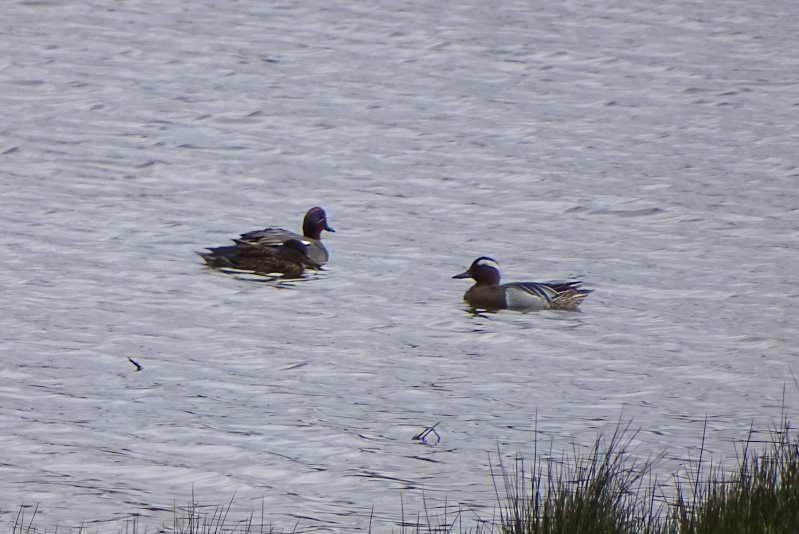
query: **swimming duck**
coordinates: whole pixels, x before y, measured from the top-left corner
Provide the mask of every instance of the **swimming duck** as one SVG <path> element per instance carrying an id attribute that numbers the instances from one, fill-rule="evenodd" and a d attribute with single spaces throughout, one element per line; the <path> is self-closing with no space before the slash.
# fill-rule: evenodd
<path id="1" fill-rule="evenodd" d="M 321 241 L 321 234 L 323 230 L 335 232 L 327 223 L 325 211 L 320 207 L 313 207 L 306 213 L 303 223 L 303 236 L 281 228 L 267 228 L 242 234 L 239 239 L 241 241 L 260 244 L 266 246 L 275 247 L 279 246 L 288 239 L 297 239 L 308 245 L 308 253 L 313 260 L 320 264 L 326 263 L 329 258 L 329 253 Z"/>
<path id="2" fill-rule="evenodd" d="M 453 276 L 456 279 L 472 278 L 476 282 L 464 295 L 464 299 L 472 308 L 493 311 L 505 309 L 527 312 L 550 309 L 577 311 L 582 301 L 592 290 L 579 288 L 581 281 L 539 283 L 535 282 L 519 282 L 500 284 L 500 274 L 498 262 L 489 257 L 483 256 L 476 259 L 466 272 Z"/>
<path id="3" fill-rule="evenodd" d="M 235 245 L 206 249 L 210 252 L 198 252 L 208 266 L 215 268 L 248 271 L 260 274 L 267 274 L 282 273 L 284 278 L 298 278 L 302 276 L 306 267 L 316 270 L 321 270 L 321 265 L 308 256 L 308 246 L 296 239 L 289 239 L 277 247 L 265 246 L 234 239 Z"/>

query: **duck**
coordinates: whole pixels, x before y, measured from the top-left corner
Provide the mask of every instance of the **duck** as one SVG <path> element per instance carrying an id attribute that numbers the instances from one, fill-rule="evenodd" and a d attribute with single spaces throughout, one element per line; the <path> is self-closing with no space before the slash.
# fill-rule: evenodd
<path id="1" fill-rule="evenodd" d="M 207 248 L 208 252 L 197 252 L 204 260 L 209 267 L 221 269 L 230 269 L 240 271 L 248 271 L 259 274 L 265 275 L 281 273 L 283 278 L 300 278 L 307 268 L 320 271 L 322 266 L 308 255 L 308 246 L 296 239 L 288 239 L 278 247 L 265 246 L 240 240 L 234 240 L 234 245 L 221 247 Z"/>
<path id="2" fill-rule="evenodd" d="M 481 256 L 472 262 L 468 270 L 452 277 L 456 279 L 472 278 L 476 283 L 466 291 L 463 298 L 473 309 L 480 309 L 493 312 L 506 309 L 524 312 L 552 309 L 556 310 L 579 311 L 579 307 L 585 297 L 594 290 L 580 288 L 582 281 L 553 282 L 516 282 L 501 284 L 499 265 L 497 261 L 487 256 Z"/>
<path id="3" fill-rule="evenodd" d="M 320 207 L 316 206 L 309 209 L 304 218 L 302 227 L 303 235 L 280 228 L 266 228 L 241 234 L 239 241 L 247 242 L 269 247 L 278 247 L 287 240 L 296 239 L 308 245 L 308 252 L 311 259 L 320 264 L 325 264 L 329 259 L 329 252 L 320 239 L 322 231 L 335 232 L 333 228 L 328 225 L 325 211 Z"/>

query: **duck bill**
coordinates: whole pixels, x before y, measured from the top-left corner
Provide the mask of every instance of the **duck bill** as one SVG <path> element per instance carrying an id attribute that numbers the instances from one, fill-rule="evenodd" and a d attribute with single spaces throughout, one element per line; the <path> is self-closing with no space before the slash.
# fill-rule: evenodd
<path id="1" fill-rule="evenodd" d="M 315 261 L 309 257 L 304 259 L 303 263 L 305 267 L 314 270 L 319 271 L 323 270 L 322 265 Z"/>
<path id="2" fill-rule="evenodd" d="M 456 275 L 451 278 L 455 279 L 462 279 L 471 278 L 471 276 L 472 276 L 470 271 L 467 271 Z"/>
<path id="3" fill-rule="evenodd" d="M 331 227 L 329 225 L 325 219 L 325 225 L 324 229 L 327 231 L 331 232 L 335 232 L 335 230 Z"/>

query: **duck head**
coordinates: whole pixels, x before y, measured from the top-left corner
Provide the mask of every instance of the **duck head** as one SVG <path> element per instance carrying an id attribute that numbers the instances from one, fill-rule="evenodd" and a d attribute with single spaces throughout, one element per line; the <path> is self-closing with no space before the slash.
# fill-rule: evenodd
<path id="1" fill-rule="evenodd" d="M 483 256 L 474 260 L 468 270 L 452 277 L 455 279 L 473 278 L 477 285 L 498 285 L 500 282 L 500 277 L 499 264 L 493 259 L 489 257 Z"/>
<path id="2" fill-rule="evenodd" d="M 320 207 L 313 207 L 305 215 L 303 223 L 303 233 L 305 237 L 311 238 L 317 240 L 321 239 L 321 232 L 324 230 L 331 232 L 336 232 L 333 228 L 328 225 L 325 211 Z"/>

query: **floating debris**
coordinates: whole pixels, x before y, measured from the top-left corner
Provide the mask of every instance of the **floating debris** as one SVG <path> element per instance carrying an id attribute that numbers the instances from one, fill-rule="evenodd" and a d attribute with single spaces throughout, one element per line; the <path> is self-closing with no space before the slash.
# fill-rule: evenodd
<path id="1" fill-rule="evenodd" d="M 436 424 L 431 427 L 428 427 L 418 434 L 414 435 L 412 439 L 428 444 L 427 439 L 431 433 L 436 436 L 436 444 L 440 443 L 441 439 L 440 435 L 436 432 L 435 428 L 441 423 L 437 422 Z"/>

